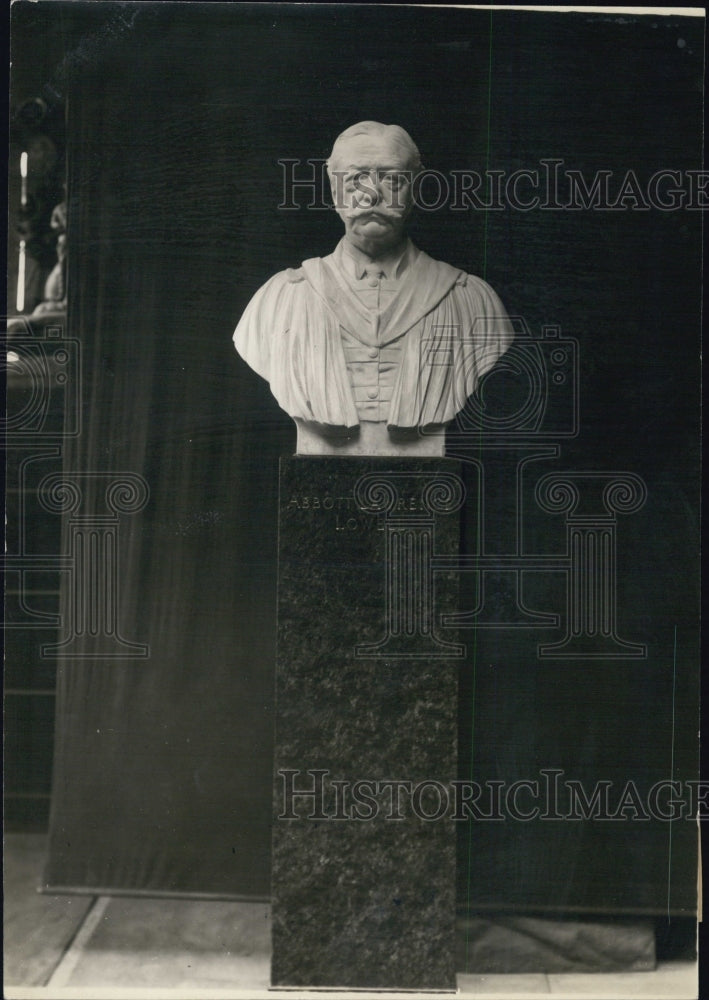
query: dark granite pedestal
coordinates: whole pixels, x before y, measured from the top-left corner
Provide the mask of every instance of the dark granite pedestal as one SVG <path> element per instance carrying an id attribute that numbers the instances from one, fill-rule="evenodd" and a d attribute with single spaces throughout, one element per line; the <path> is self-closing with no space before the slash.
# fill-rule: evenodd
<path id="1" fill-rule="evenodd" d="M 455 990 L 455 886 L 456 834 L 450 785 L 456 775 L 457 674 L 463 650 L 449 630 L 440 628 L 441 615 L 457 610 L 456 576 L 435 570 L 436 557 L 457 554 L 463 489 L 456 462 L 442 459 L 296 457 L 281 462 L 280 483 L 278 638 L 272 888 L 273 916 L 272 986 Z"/>

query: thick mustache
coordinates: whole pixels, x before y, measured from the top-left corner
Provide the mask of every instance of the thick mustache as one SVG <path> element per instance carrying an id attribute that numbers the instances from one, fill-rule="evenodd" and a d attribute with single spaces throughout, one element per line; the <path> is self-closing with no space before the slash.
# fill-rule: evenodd
<path id="1" fill-rule="evenodd" d="M 385 221 L 389 221 L 397 218 L 398 217 L 396 213 L 392 213 L 375 210 L 364 210 L 352 214 L 352 218 L 361 219 L 377 219 Z"/>

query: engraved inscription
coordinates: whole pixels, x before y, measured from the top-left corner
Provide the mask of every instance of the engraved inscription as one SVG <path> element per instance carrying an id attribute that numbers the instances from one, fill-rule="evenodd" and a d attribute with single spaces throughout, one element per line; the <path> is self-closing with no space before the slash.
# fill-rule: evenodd
<path id="1" fill-rule="evenodd" d="M 294 511 L 326 513 L 332 521 L 333 530 L 340 532 L 368 532 L 385 530 L 382 518 L 361 512 L 353 496 L 336 496 L 328 494 L 321 495 L 293 493 L 286 505 L 286 510 Z M 413 497 L 406 500 L 406 509 L 416 510 L 417 499 Z"/>

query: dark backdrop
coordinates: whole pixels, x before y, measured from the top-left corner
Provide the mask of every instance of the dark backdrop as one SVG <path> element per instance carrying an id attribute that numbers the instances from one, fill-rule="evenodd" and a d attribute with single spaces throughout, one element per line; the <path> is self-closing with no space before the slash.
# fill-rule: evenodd
<path id="1" fill-rule="evenodd" d="M 275 630 L 277 461 L 294 447 L 295 431 L 262 382 L 234 353 L 230 333 L 252 293 L 273 272 L 332 249 L 341 229 L 333 212 L 281 211 L 281 159 L 326 156 L 337 132 L 363 117 L 397 122 L 412 132 L 427 165 L 443 170 L 536 167 L 540 158 L 558 157 L 590 178 L 600 169 L 647 178 L 656 170 L 699 167 L 703 23 L 698 19 L 466 10 L 320 6 L 15 4 L 13 17 L 51 28 L 61 18 L 84 19 L 84 30 L 53 71 L 66 91 L 70 216 L 70 333 L 81 341 L 83 432 L 65 446 L 68 471 L 139 472 L 151 487 L 149 504 L 120 523 L 120 621 L 124 638 L 150 645 L 147 660 L 65 659 L 60 668 L 48 886 L 258 896 L 268 895 L 272 684 Z M 535 474 L 566 469 L 623 469 L 644 477 L 649 501 L 619 527 L 619 628 L 625 639 L 648 644 L 648 659 L 637 661 L 538 661 L 535 646 L 559 632 L 480 633 L 462 676 L 461 775 L 510 781 L 556 766 L 577 779 L 649 782 L 695 775 L 697 715 L 696 589 L 699 212 L 450 211 L 421 214 L 413 234 L 425 251 L 486 278 L 533 332 L 552 322 L 580 343 L 581 427 L 556 462 L 537 463 Z M 693 824 L 639 823 L 505 823 L 461 828 L 461 905 L 683 913 L 694 906 Z M 563 548 L 561 520 L 538 515 L 539 530 Z M 87 509 L 98 503 L 97 487 L 87 484 Z"/>

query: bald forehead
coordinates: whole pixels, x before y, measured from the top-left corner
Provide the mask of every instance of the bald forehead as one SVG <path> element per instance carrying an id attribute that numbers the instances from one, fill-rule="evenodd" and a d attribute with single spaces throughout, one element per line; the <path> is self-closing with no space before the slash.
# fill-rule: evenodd
<path id="1" fill-rule="evenodd" d="M 330 159 L 330 169 L 378 169 L 405 170 L 413 167 L 412 154 L 390 135 L 385 133 L 378 135 L 368 135 L 364 134 L 339 139 L 335 142 Z"/>

